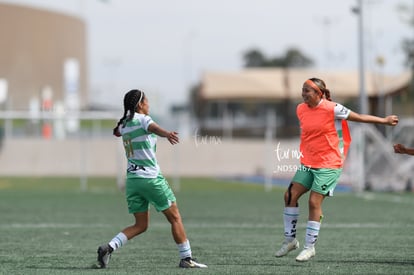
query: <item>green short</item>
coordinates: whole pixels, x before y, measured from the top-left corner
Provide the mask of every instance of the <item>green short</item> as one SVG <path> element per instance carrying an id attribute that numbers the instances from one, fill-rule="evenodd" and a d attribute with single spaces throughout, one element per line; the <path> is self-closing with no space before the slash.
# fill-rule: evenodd
<path id="1" fill-rule="evenodd" d="M 335 169 L 327 168 L 309 168 L 305 166 L 301 165 L 294 176 L 291 182 L 296 182 L 313 191 L 327 196 L 332 196 L 338 180 L 342 172 L 342 168 Z"/>
<path id="2" fill-rule="evenodd" d="M 163 211 L 169 208 L 173 202 L 177 201 L 176 200 L 175 196 L 166 179 L 160 174 L 159 174 L 157 178 L 127 178 L 126 183 L 126 197 L 128 208 L 129 213 L 145 212 L 149 210 L 150 204 L 154 206 L 157 211 Z"/>

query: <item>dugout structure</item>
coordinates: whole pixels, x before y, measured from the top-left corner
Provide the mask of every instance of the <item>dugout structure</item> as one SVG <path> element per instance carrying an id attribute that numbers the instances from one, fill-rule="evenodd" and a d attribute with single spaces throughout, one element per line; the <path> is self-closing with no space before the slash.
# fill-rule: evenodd
<path id="1" fill-rule="evenodd" d="M 200 129 L 200 134 L 207 135 L 241 137 L 264 137 L 267 129 L 267 117 L 269 112 L 273 112 L 276 116 L 274 135 L 278 137 L 290 137 L 298 135 L 298 123 L 295 112 L 297 104 L 302 101 L 301 94 L 302 85 L 306 79 L 316 77 L 324 80 L 331 93 L 332 100 L 343 104 L 353 110 L 358 111 L 358 100 L 360 91 L 358 71 L 342 71 L 338 70 L 322 71 L 314 69 L 282 68 L 250 68 L 239 71 L 229 72 L 216 72 L 212 71 L 204 73 L 199 87 L 193 99 L 193 105 Z M 366 72 L 366 91 L 369 101 L 369 113 L 377 114 L 381 111 L 392 109 L 397 109 L 401 110 L 406 100 L 398 99 L 401 94 L 406 93 L 411 79 L 411 72 L 406 72 L 399 75 L 385 75 L 374 72 Z M 407 113 L 412 112 L 407 106 Z"/>

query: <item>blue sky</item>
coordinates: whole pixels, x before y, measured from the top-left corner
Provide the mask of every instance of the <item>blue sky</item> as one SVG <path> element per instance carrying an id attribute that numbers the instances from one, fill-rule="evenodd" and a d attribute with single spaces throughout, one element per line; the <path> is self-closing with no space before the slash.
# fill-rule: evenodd
<path id="1" fill-rule="evenodd" d="M 84 18 L 87 26 L 91 99 L 98 103 L 121 107 L 123 94 L 131 88 L 140 88 L 149 93 L 153 104 L 159 113 L 166 112 L 170 104 L 184 103 L 187 99 L 187 88 L 198 81 L 205 71 L 234 71 L 242 68 L 242 54 L 249 49 L 256 48 L 270 56 L 280 56 L 290 47 L 296 47 L 316 62 L 316 69 L 358 69 L 357 32 L 357 17 L 351 12 L 351 8 L 357 5 L 357 0 L 343 0 L 339 1 L 325 0 L 243 0 L 211 0 L 207 1 L 193 0 L 153 0 L 149 1 L 137 0 L 16 0 L 10 1 L 0 0 L 6 2 L 29 5 L 71 14 Z M 403 56 L 400 50 L 401 40 L 405 37 L 414 37 L 414 32 L 403 20 L 403 16 L 397 12 L 397 4 L 402 3 L 408 5 L 407 16 L 413 11 L 413 1 L 403 0 L 365 0 L 364 3 L 366 68 L 372 70 L 380 70 L 375 60 L 379 55 L 385 58 L 384 72 L 391 74 L 397 74 L 403 71 Z"/>

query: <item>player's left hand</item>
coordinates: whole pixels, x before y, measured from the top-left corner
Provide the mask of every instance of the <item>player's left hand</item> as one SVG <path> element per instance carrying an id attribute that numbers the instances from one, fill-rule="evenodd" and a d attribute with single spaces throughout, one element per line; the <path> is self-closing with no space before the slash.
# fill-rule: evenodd
<path id="1" fill-rule="evenodd" d="M 173 131 L 174 132 L 169 132 L 167 136 L 168 141 L 173 145 L 179 143 L 179 140 L 178 133 Z"/>

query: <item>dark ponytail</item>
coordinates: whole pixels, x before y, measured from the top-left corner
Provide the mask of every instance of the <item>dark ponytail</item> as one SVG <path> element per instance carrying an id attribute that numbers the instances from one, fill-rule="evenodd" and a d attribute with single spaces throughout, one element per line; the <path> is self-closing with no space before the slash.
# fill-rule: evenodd
<path id="1" fill-rule="evenodd" d="M 117 123 L 116 127 L 113 130 L 113 135 L 118 136 L 120 136 L 119 129 L 118 129 L 121 124 L 125 125 L 126 122 L 133 119 L 135 112 L 137 108 L 138 104 L 144 100 L 145 96 L 144 92 L 140 91 L 141 90 L 133 89 L 135 90 L 131 90 L 125 94 L 123 104 L 124 108 L 124 112 L 122 117 L 121 118 Z"/>

